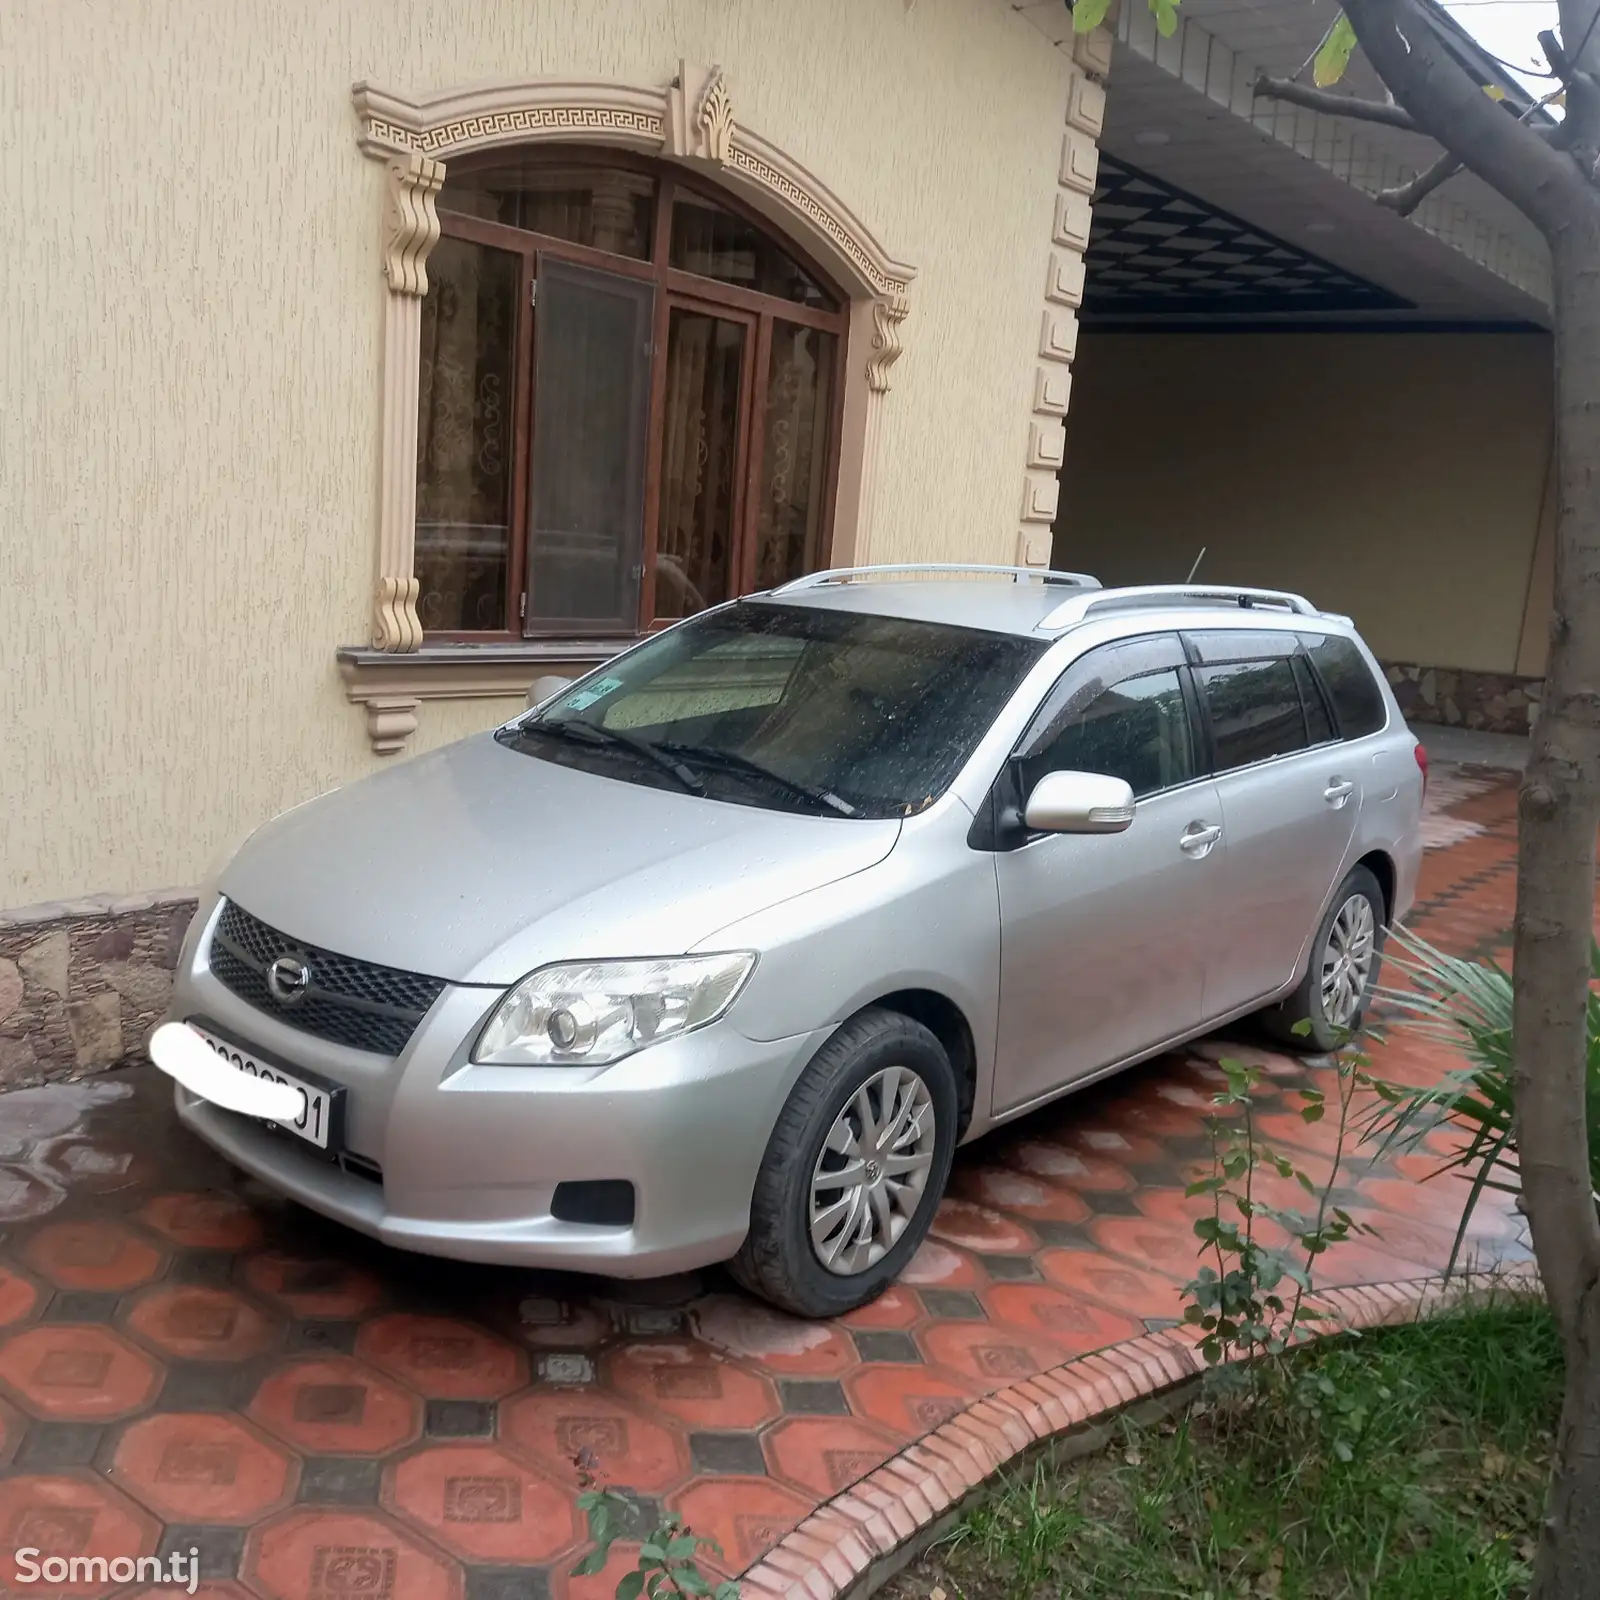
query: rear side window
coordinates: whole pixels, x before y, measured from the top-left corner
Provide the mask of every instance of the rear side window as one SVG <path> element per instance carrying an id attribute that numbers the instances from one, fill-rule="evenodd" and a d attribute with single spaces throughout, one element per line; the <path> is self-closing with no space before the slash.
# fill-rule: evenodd
<path id="1" fill-rule="evenodd" d="M 1200 667 L 1196 673 L 1208 711 L 1214 742 L 1216 771 L 1224 772 L 1303 749 L 1307 743 L 1306 718 L 1290 657 Z"/>
<path id="2" fill-rule="evenodd" d="M 1337 635 L 1306 637 L 1305 643 L 1332 700 L 1342 736 L 1348 740 L 1380 731 L 1388 718 L 1382 691 L 1360 650 L 1350 639 Z"/>
<path id="3" fill-rule="evenodd" d="M 1322 691 L 1306 657 L 1297 654 L 1293 659 L 1295 676 L 1300 689 L 1307 721 L 1308 743 L 1314 746 L 1337 738 Z"/>

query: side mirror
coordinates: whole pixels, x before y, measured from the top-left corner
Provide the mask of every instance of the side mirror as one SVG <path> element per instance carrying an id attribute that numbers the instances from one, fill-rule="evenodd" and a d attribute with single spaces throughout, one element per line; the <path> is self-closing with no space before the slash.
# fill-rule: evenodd
<path id="1" fill-rule="evenodd" d="M 1041 778 L 1028 797 L 1024 813 L 1025 824 L 1031 831 L 1079 834 L 1121 833 L 1131 825 L 1135 814 L 1135 796 L 1127 781 L 1106 775 L 1073 771 L 1056 771 Z"/>

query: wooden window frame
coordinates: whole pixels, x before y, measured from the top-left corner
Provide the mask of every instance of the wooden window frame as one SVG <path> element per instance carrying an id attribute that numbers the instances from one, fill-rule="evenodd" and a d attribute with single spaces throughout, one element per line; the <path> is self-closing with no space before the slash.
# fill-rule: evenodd
<path id="1" fill-rule="evenodd" d="M 657 566 L 668 326 L 672 308 L 683 306 L 743 323 L 753 331 L 742 373 L 730 584 L 734 596 L 754 589 L 758 551 L 759 488 L 764 456 L 764 399 L 768 386 L 774 322 L 785 322 L 833 334 L 836 344 L 828 404 L 818 560 L 824 567 L 831 556 L 841 458 L 851 301 L 848 295 L 808 252 L 740 198 L 672 163 L 627 152 L 555 144 L 478 151 L 450 163 L 452 177 L 504 166 L 518 156 L 528 164 L 625 170 L 646 174 L 656 183 L 649 259 L 629 257 L 452 210 L 449 179 L 436 199 L 440 234 L 516 254 L 521 260 L 515 331 L 510 549 L 507 565 L 506 628 L 499 630 L 425 630 L 427 644 L 507 644 L 570 638 L 615 638 L 619 645 L 679 620 L 654 617 Z M 657 287 L 646 432 L 647 450 L 638 610 L 632 626 L 602 631 L 576 620 L 570 627 L 537 627 L 528 623 L 528 540 L 536 320 L 532 287 L 540 253 L 652 284 Z M 705 198 L 759 230 L 797 262 L 836 303 L 828 311 L 677 269 L 670 264 L 672 204 L 679 192 Z"/>

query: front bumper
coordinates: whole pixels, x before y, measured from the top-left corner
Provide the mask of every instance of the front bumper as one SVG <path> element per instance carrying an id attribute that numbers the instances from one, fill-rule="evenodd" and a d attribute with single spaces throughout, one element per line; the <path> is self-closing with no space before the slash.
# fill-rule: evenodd
<path id="1" fill-rule="evenodd" d="M 773 1126 L 792 1085 L 829 1030 L 763 1043 L 748 1040 L 725 1020 L 600 1069 L 491 1067 L 470 1064 L 466 1053 L 502 990 L 459 986 L 446 987 L 400 1056 L 392 1060 L 311 1037 L 240 1001 L 211 974 L 204 956 L 214 906 L 183 951 L 169 1017 L 197 1021 L 268 1060 L 346 1086 L 346 1150 L 359 1159 L 347 1169 L 299 1142 L 177 1089 L 180 1120 L 235 1164 L 310 1209 L 398 1248 L 475 1262 L 588 1270 L 621 1277 L 649 1277 L 704 1266 L 734 1254 L 747 1231 L 753 1184 Z M 551 1213 L 557 1183 L 620 1179 L 634 1186 L 633 1224 L 609 1226 L 560 1220 Z"/>

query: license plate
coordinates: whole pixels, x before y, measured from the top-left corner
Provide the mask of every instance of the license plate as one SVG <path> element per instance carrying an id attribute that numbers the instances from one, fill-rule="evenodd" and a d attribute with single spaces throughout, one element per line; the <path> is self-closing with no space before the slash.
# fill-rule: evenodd
<path id="1" fill-rule="evenodd" d="M 336 1121 L 342 1106 L 343 1089 L 312 1083 L 295 1074 L 263 1061 L 254 1054 L 191 1023 L 193 1028 L 212 1050 L 237 1070 L 284 1085 L 296 1091 L 301 1096 L 301 1110 L 292 1120 L 262 1122 L 268 1128 L 281 1128 L 323 1151 L 336 1151 L 338 1147 Z"/>

